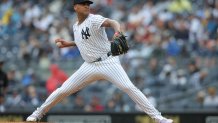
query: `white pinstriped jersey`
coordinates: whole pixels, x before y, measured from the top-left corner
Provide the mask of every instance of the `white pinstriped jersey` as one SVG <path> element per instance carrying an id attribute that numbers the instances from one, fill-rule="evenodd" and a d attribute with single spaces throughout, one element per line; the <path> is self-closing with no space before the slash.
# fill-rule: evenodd
<path id="1" fill-rule="evenodd" d="M 87 62 L 92 62 L 99 58 L 100 57 L 106 54 L 110 51 L 110 43 L 108 40 L 108 38 L 104 27 L 101 27 L 102 23 L 108 18 L 106 18 L 100 15 L 89 14 L 89 15 L 82 23 L 78 25 L 78 22 L 75 23 L 73 27 L 74 32 L 75 42 L 80 51 L 82 58 Z"/>

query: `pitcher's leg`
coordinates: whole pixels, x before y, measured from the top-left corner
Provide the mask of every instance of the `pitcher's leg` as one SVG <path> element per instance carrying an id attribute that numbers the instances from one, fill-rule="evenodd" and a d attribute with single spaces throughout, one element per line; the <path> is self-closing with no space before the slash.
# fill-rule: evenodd
<path id="1" fill-rule="evenodd" d="M 69 95 L 76 92 L 91 82 L 95 80 L 95 75 L 94 77 L 95 71 L 95 70 L 91 65 L 87 65 L 85 62 L 75 73 L 64 82 L 62 86 L 54 91 L 46 100 L 36 111 L 34 111 L 32 115 L 40 119 L 43 115 L 43 114 L 47 113 L 50 109 L 51 108 L 54 106 L 64 98 Z"/>
<path id="2" fill-rule="evenodd" d="M 160 112 L 152 105 L 141 91 L 133 85 L 126 73 L 123 69 L 121 65 L 119 64 L 115 64 L 113 65 L 102 67 L 102 70 L 105 76 L 105 80 L 106 79 L 114 84 L 120 89 L 129 95 L 132 100 L 137 104 L 139 105 L 141 109 L 151 117 L 154 119 L 159 121 L 163 119 L 163 118 Z"/>

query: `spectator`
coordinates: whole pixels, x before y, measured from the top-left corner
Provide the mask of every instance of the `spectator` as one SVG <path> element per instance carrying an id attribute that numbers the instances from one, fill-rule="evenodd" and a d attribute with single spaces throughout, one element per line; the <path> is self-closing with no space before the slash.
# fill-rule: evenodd
<path id="1" fill-rule="evenodd" d="M 23 99 L 27 105 L 28 107 L 28 105 L 31 106 L 38 106 L 40 104 L 38 94 L 36 91 L 36 88 L 33 86 L 31 85 L 27 87 L 25 91 L 25 94 L 23 95 Z"/>
<path id="2" fill-rule="evenodd" d="M 194 101 L 188 101 L 188 103 L 186 103 L 184 107 L 188 106 L 187 107 L 187 108 L 194 109 L 203 109 L 204 107 L 204 102 L 206 94 L 204 90 L 201 90 L 197 92 L 193 100 Z"/>
<path id="3" fill-rule="evenodd" d="M 195 105 L 196 106 L 199 108 L 203 108 L 204 106 L 204 102 L 206 94 L 204 91 L 199 91 L 197 94 L 196 101 L 197 101 Z"/>
<path id="4" fill-rule="evenodd" d="M 7 73 L 8 81 L 8 93 L 10 93 L 16 88 L 18 88 L 22 86 L 22 84 L 20 82 L 22 75 L 20 71 L 15 68 L 16 67 L 12 65 L 12 67 L 11 65 Z"/>
<path id="5" fill-rule="evenodd" d="M 85 106 L 84 99 L 82 96 L 78 95 L 77 95 L 74 101 L 73 110 L 74 111 L 84 111 Z"/>
<path id="6" fill-rule="evenodd" d="M 172 2 L 169 7 L 169 10 L 175 13 L 180 13 L 184 12 L 191 11 L 192 7 L 190 1 L 188 0 L 176 0 Z"/>
<path id="7" fill-rule="evenodd" d="M 3 68 L 4 60 L 0 58 L 0 112 L 5 112 L 6 110 L 5 103 L 6 105 L 5 100 L 5 96 L 7 92 L 8 83 L 8 79 L 7 75 L 3 70 Z"/>
<path id="8" fill-rule="evenodd" d="M 90 104 L 88 104 L 85 108 L 86 111 L 89 112 L 96 112 L 103 111 L 104 110 L 104 106 L 102 105 L 101 104 L 100 99 L 98 97 L 94 96 L 91 98 L 91 100 Z"/>
<path id="9" fill-rule="evenodd" d="M 35 83 L 36 81 L 36 76 L 32 68 L 30 68 L 26 71 L 28 72 L 24 74 L 22 80 L 21 81 L 23 86 L 28 86 Z"/>
<path id="10" fill-rule="evenodd" d="M 116 104 L 114 100 L 113 99 L 109 99 L 111 100 L 107 101 L 107 103 L 105 107 L 105 111 L 110 112 L 114 112 L 116 108 Z"/>
<path id="11" fill-rule="evenodd" d="M 0 94 L 0 112 L 5 112 L 6 111 L 5 102 L 5 98 L 3 94 Z"/>
<path id="12" fill-rule="evenodd" d="M 50 76 L 46 82 L 46 88 L 49 94 L 51 93 L 57 88 L 61 85 L 62 85 L 62 84 L 66 79 L 67 81 L 68 76 L 67 75 L 64 71 L 59 68 L 57 64 L 52 64 L 50 67 L 50 71 L 51 75 Z"/>
<path id="13" fill-rule="evenodd" d="M 194 61 L 191 61 L 188 65 L 189 74 L 190 78 L 189 77 L 190 83 L 190 85 L 193 87 L 197 88 L 201 87 L 201 85 L 199 81 L 200 77 L 200 69 L 197 64 L 196 61 L 192 60 Z"/>
<path id="14" fill-rule="evenodd" d="M 172 81 L 175 75 L 175 73 L 172 66 L 173 65 L 167 64 L 165 65 L 164 65 L 163 69 L 159 75 L 159 80 L 161 85 L 167 85 L 168 83 L 172 84 Z"/>
<path id="15" fill-rule="evenodd" d="M 218 96 L 216 92 L 216 88 L 213 87 L 209 87 L 207 90 L 208 95 L 205 97 L 204 103 L 203 103 L 205 107 L 218 107 Z"/>
<path id="16" fill-rule="evenodd" d="M 14 89 L 12 93 L 12 96 L 8 97 L 7 101 L 7 105 L 10 105 L 10 108 L 19 107 L 24 107 L 25 105 L 25 103 L 22 99 L 22 95 L 18 92 L 19 91 Z"/>
<path id="17" fill-rule="evenodd" d="M 185 70 L 181 69 L 180 69 L 176 71 L 176 74 L 172 81 L 172 84 L 176 87 L 178 88 L 176 89 L 186 89 L 187 87 L 186 88 L 187 84 L 187 80 L 185 72 Z"/>
<path id="18" fill-rule="evenodd" d="M 6 94 L 8 85 L 8 78 L 6 74 L 3 70 L 3 68 L 4 60 L 2 59 L 0 59 L 0 94 L 3 96 Z"/>

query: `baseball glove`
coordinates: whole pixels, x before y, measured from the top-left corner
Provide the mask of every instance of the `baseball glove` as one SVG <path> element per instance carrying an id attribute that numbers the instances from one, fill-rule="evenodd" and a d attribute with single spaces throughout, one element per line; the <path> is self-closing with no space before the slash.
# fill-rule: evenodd
<path id="1" fill-rule="evenodd" d="M 127 52 L 129 49 L 128 43 L 127 42 L 125 34 L 124 36 L 123 33 L 119 32 L 120 33 L 117 33 L 115 37 L 114 37 L 112 42 L 111 43 L 111 50 L 112 56 L 115 56 L 127 53 Z"/>

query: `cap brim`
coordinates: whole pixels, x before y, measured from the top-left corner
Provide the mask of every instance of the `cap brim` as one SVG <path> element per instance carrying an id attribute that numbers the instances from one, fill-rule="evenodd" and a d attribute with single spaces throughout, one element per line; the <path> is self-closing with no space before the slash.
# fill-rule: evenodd
<path id="1" fill-rule="evenodd" d="M 78 3 L 74 3 L 74 5 L 79 4 L 85 3 L 92 4 L 94 3 L 91 1 L 85 1 Z"/>
<path id="2" fill-rule="evenodd" d="M 93 4 L 93 2 L 91 1 L 86 1 L 85 3 Z"/>

